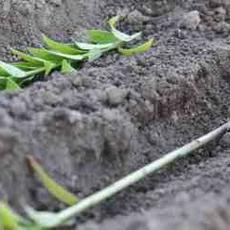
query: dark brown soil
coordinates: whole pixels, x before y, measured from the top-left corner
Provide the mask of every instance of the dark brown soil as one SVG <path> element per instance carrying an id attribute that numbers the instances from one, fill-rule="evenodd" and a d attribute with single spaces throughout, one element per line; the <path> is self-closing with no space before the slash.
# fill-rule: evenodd
<path id="1" fill-rule="evenodd" d="M 117 0 L 91 0 L 87 1 L 73 0 L 36 0 L 0 0 L 0 54 L 3 60 L 13 60 L 9 52 L 10 47 L 24 48 L 28 46 L 40 46 L 41 33 L 45 33 L 54 38 L 67 41 L 76 37 L 84 37 L 83 31 L 88 28 L 105 26 L 104 21 L 111 16 L 118 14 L 126 16 L 121 28 L 131 32 L 140 30 L 144 32 L 144 38 L 156 37 L 160 44 L 148 52 L 130 57 L 123 57 L 113 52 L 90 64 L 85 64 L 81 70 L 71 76 L 54 73 L 45 79 L 30 86 L 19 92 L 0 92 L 0 197 L 8 199 L 13 208 L 21 211 L 23 201 L 41 210 L 58 210 L 63 207 L 51 197 L 36 179 L 29 172 L 25 162 L 25 156 L 31 154 L 35 156 L 54 178 L 82 198 L 106 186 L 129 173 L 219 126 L 229 119 L 230 109 L 230 0 L 161 0 L 157 1 Z M 207 230 L 230 230 L 230 135 L 226 134 L 219 142 L 213 143 L 205 149 L 197 152 L 191 157 L 184 159 L 139 183 L 77 218 L 77 230 L 145 230 L 149 229 L 170 230 L 188 229 Z"/>

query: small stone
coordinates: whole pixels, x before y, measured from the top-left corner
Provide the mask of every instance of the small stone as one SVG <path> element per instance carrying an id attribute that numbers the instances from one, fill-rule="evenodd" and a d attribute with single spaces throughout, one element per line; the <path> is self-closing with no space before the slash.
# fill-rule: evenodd
<path id="1" fill-rule="evenodd" d="M 136 10 L 135 10 L 130 13 L 129 14 L 127 19 L 129 23 L 133 23 L 137 24 L 141 22 L 142 23 L 148 21 L 149 18 L 143 15 L 140 11 Z"/>
<path id="2" fill-rule="evenodd" d="M 81 75 L 80 77 L 75 77 L 72 82 L 72 84 L 76 87 L 80 87 L 84 84 L 83 83 Z"/>
<path id="3" fill-rule="evenodd" d="M 114 86 L 113 86 L 111 87 L 110 87 L 105 90 L 107 95 L 107 99 L 110 105 L 115 106 L 116 106 L 122 103 L 127 96 L 128 95 L 128 91 L 127 90 L 118 88 Z"/>
<path id="4" fill-rule="evenodd" d="M 192 30 L 198 29 L 197 28 L 201 21 L 200 14 L 198 11 L 192 11 L 184 15 L 183 20 L 181 23 L 181 27 L 184 28 Z"/>

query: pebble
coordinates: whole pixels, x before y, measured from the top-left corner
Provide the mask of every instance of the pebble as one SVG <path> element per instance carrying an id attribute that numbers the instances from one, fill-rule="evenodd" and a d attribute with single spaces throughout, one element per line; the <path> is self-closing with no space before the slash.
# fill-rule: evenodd
<path id="1" fill-rule="evenodd" d="M 129 14 L 127 19 L 129 23 L 137 24 L 141 22 L 141 23 L 145 22 L 149 20 L 149 18 L 143 15 L 140 11 L 136 10 L 135 10 L 130 13 Z"/>
<path id="2" fill-rule="evenodd" d="M 184 28 L 191 30 L 193 30 L 197 29 L 197 28 L 201 21 L 200 15 L 199 11 L 192 11 L 184 15 L 183 20 L 181 23 L 181 27 Z"/>
<path id="3" fill-rule="evenodd" d="M 107 99 L 110 105 L 115 106 L 116 106 L 122 103 L 127 96 L 128 95 L 128 91 L 124 89 L 121 89 L 117 87 L 113 86 L 110 87 L 105 90 L 106 91 Z"/>

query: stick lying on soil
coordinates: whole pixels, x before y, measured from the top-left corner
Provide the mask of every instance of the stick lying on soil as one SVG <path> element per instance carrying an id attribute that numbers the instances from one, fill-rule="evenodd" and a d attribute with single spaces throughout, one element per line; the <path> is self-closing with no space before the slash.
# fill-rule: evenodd
<path id="1" fill-rule="evenodd" d="M 100 191 L 84 199 L 75 205 L 68 208 L 56 214 L 56 221 L 55 221 L 57 225 L 66 221 L 81 213 L 105 200 L 110 197 L 111 197 L 122 190 L 146 177 L 147 175 L 151 174 L 173 162 L 175 160 L 190 154 L 196 150 L 206 145 L 224 134 L 230 130 L 230 121 L 229 121 L 215 130 L 197 139 L 174 151 L 167 154 L 161 158 L 155 161 L 132 173 L 111 185 Z"/>

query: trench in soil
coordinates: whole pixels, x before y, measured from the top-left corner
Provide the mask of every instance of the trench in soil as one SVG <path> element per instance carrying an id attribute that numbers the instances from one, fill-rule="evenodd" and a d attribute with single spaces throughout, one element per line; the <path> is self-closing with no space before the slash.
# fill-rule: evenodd
<path id="1" fill-rule="evenodd" d="M 136 1 L 119 2 L 101 1 L 80 2 L 77 8 L 75 0 L 58 6 L 50 4 L 28 8 L 28 14 L 23 14 L 24 6 L 20 8 L 21 3 L 9 3 L 8 12 L 1 12 L 0 38 L 2 42 L 0 52 L 5 59 L 11 60 L 7 47 L 11 46 L 23 48 L 28 44 L 35 46 L 40 44 L 39 35 L 44 32 L 57 39 L 65 39 L 69 35 L 74 36 L 74 30 L 83 31 L 84 27 L 89 28 L 103 26 L 103 20 L 116 12 L 128 15 L 122 28 L 129 31 L 142 30 L 145 38 L 154 36 L 160 41 L 158 46 L 145 53 L 130 57 L 125 57 L 112 53 L 93 63 L 87 63 L 77 73 L 70 76 L 54 73 L 43 81 L 37 82 L 20 92 L 0 93 L 0 159 L 0 197 L 6 197 L 14 208 L 21 211 L 21 203 L 26 202 L 41 210 L 58 210 L 63 207 L 51 197 L 36 179 L 29 172 L 25 163 L 25 156 L 32 153 L 57 181 L 61 183 L 82 198 L 108 185 L 131 172 L 221 125 L 229 119 L 230 59 L 229 34 L 225 31 L 216 31 L 217 24 L 215 11 L 219 6 L 230 11 L 228 3 L 220 3 L 216 5 L 211 1 L 193 1 L 185 3 L 181 1 L 147 1 L 142 6 Z M 183 229 L 184 220 L 190 229 L 213 229 L 227 229 L 230 217 L 228 196 L 230 168 L 228 133 L 220 140 L 213 143 L 189 157 L 175 163 L 122 192 L 113 198 L 77 217 L 77 229 L 124 229 L 145 229 L 147 225 L 152 229 Z M 184 14 L 193 10 L 199 10 L 202 19 L 199 27 L 195 31 L 179 27 Z M 227 23 L 230 18 L 227 14 L 221 21 Z M 176 222 L 174 226 L 166 225 L 172 222 Z M 48 17 L 43 22 L 41 16 Z M 222 205 L 220 214 L 218 203 Z M 210 225 L 205 225 L 207 219 Z M 203 213 L 210 213 L 208 217 Z M 45 12 L 42 7 L 48 8 Z"/>

